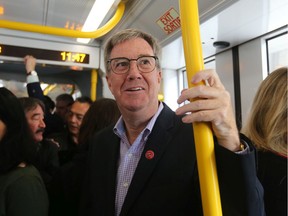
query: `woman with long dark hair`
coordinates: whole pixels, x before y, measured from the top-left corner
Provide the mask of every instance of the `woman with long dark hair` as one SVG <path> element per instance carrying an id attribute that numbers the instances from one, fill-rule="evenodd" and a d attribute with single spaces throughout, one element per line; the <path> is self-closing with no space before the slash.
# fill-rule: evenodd
<path id="1" fill-rule="evenodd" d="M 44 216 L 48 215 L 48 196 L 42 179 L 37 169 L 31 164 L 35 153 L 36 147 L 32 139 L 24 112 L 24 111 L 17 97 L 11 93 L 7 88 L 0 88 L 0 215 L 11 216 L 25 215 L 34 216 Z"/>

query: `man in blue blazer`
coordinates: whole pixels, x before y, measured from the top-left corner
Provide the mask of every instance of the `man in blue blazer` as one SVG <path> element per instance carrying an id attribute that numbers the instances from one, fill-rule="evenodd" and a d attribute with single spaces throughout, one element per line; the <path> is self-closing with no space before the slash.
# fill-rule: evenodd
<path id="1" fill-rule="evenodd" d="M 96 134 L 90 142 L 87 167 L 83 187 L 79 211 L 80 215 L 115 216 L 166 216 L 203 215 L 198 175 L 193 132 L 191 122 L 210 122 L 215 136 L 215 151 L 221 198 L 223 215 L 232 216 L 240 215 L 247 216 L 264 215 L 263 196 L 263 189 L 256 176 L 255 159 L 255 151 L 247 138 L 239 136 L 233 113 L 229 94 L 225 89 L 216 73 L 211 70 L 200 71 L 190 81 L 195 84 L 204 80 L 209 84 L 205 86 L 197 86 L 182 92 L 178 100 L 179 105 L 190 98 L 193 102 L 184 105 L 177 109 L 175 113 L 164 103 L 158 101 L 157 95 L 160 88 L 161 78 L 161 68 L 159 60 L 159 48 L 154 38 L 150 35 L 135 29 L 128 29 L 120 32 L 110 38 L 106 44 L 104 54 L 106 66 L 108 86 L 116 100 L 122 115 L 114 127 L 107 128 Z"/>

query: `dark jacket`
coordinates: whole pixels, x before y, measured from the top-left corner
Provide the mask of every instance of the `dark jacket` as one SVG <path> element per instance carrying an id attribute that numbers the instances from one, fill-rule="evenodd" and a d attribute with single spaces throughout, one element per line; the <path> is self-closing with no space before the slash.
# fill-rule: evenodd
<path id="1" fill-rule="evenodd" d="M 266 215 L 269 216 L 287 216 L 287 183 L 288 185 L 287 178 L 287 158 L 280 156 L 268 151 L 269 152 L 258 151 L 258 175 L 259 179 L 263 186 L 264 190 L 264 196 Z"/>
<path id="2" fill-rule="evenodd" d="M 45 138 L 42 142 L 38 143 L 36 143 L 37 147 L 37 151 L 35 156 L 33 165 L 38 169 L 44 182 L 47 188 L 51 181 L 53 176 L 57 171 L 59 167 L 58 150 L 58 146 L 54 143 L 46 139 Z"/>
<path id="3" fill-rule="evenodd" d="M 69 133 L 68 129 L 65 129 L 63 132 L 59 133 L 55 133 L 48 136 L 49 139 L 53 139 L 59 146 L 59 150 L 58 152 L 60 167 L 68 162 L 70 162 L 78 151 L 78 146 L 73 140 L 70 133 Z"/>
<path id="4" fill-rule="evenodd" d="M 160 114 L 148 139 L 134 175 L 122 208 L 121 216 L 157 216 L 161 215 L 170 216 L 184 216 L 193 215 L 197 216 L 202 215 L 202 208 L 199 185 L 193 132 L 191 124 L 184 124 L 179 117 L 164 104 L 164 108 Z M 226 216 L 255 216 L 264 215 L 263 194 L 263 189 L 256 176 L 255 157 L 255 152 L 252 146 L 248 155 L 238 155 L 216 144 L 215 145 L 215 151 L 220 189 L 223 215 Z M 98 133 L 90 144 L 90 149 L 88 157 L 87 171 L 83 187 L 83 191 L 79 215 L 115 216 L 115 199 L 117 168 L 117 164 L 119 157 L 119 150 L 120 140 L 113 132 L 112 128 L 107 128 Z M 148 150 L 153 150 L 155 155 L 152 160 L 147 160 L 144 153 Z"/>
<path id="5" fill-rule="evenodd" d="M 50 204 L 49 207 L 49 215 L 52 216 L 64 216 L 62 215 L 77 216 L 78 214 L 79 200 L 81 192 L 81 186 L 82 184 L 86 166 L 86 152 L 81 152 L 76 155 L 73 160 L 66 163 L 62 166 L 59 169 L 52 180 L 48 191 Z"/>

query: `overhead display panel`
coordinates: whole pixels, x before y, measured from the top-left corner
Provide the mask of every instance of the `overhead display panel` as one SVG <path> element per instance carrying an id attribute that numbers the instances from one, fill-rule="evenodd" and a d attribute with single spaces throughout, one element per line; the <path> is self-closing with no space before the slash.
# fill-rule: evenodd
<path id="1" fill-rule="evenodd" d="M 73 52 L 65 50 L 49 50 L 45 49 L 33 48 L 18 46 L 0 44 L 0 55 L 2 56 L 17 57 L 21 57 L 21 58 L 29 53 L 29 55 L 31 55 L 40 60 L 47 60 L 61 62 L 77 63 L 84 64 L 89 64 L 90 55 L 86 53 L 78 52 Z"/>
<path id="2" fill-rule="evenodd" d="M 48 64 L 52 65 L 71 66 L 80 66 L 86 68 L 99 68 L 99 55 L 100 50 L 99 47 L 78 44 L 68 43 L 54 42 L 36 39 L 25 38 L 8 36 L 10 37 L 1 36 L 0 49 L 0 60 L 23 61 L 23 58 L 27 55 L 31 55 L 36 58 L 38 63 Z"/>

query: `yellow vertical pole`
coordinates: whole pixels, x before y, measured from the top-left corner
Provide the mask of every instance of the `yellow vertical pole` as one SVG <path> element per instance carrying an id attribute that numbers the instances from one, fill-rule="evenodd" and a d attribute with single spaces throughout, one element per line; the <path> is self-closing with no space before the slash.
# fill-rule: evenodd
<path id="1" fill-rule="evenodd" d="M 222 212 L 218 181 L 215 158 L 213 136 L 210 125 L 207 123 L 193 123 L 194 136 L 195 142 L 198 168 L 202 201 L 203 210 L 204 216 L 221 216 Z M 200 35 L 198 8 L 198 0 L 179 0 L 180 12 L 181 27 L 187 73 L 187 77 L 189 88 L 193 86 L 190 82 L 193 75 L 198 71 L 204 69 L 203 57 L 202 56 L 202 47 Z"/>
<path id="2" fill-rule="evenodd" d="M 97 70 L 95 69 L 94 68 L 91 72 L 91 91 L 90 93 L 92 101 L 95 101 L 96 100 L 97 90 L 97 81 L 98 83 Z"/>

